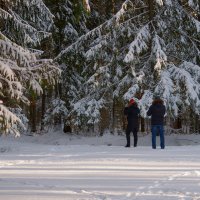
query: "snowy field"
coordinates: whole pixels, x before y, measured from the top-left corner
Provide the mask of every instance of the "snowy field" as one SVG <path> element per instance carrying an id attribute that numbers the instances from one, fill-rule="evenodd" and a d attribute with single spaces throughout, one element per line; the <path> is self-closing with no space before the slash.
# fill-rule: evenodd
<path id="1" fill-rule="evenodd" d="M 40 136 L 23 136 L 19 139 L 15 139 L 10 137 L 0 137 L 0 200 L 86 200 L 200 200 L 200 135 L 178 136 L 166 136 L 166 149 L 162 150 L 159 147 L 155 150 L 151 149 L 150 135 L 139 138 L 139 144 L 137 148 L 124 148 L 125 142 L 125 137 L 107 135 L 103 137 L 86 138 L 71 136 L 67 136 L 61 133 L 53 133 Z"/>

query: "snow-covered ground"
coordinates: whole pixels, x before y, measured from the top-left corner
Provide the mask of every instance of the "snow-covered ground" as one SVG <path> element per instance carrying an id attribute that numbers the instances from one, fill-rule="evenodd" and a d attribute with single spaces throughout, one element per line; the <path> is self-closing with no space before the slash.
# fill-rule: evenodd
<path id="1" fill-rule="evenodd" d="M 23 136 L 17 139 L 10 137 L 0 137 L 0 200 L 87 200 L 196 200 L 200 199 L 200 135 L 176 135 L 166 136 L 166 149 L 162 150 L 159 147 L 155 150 L 151 148 L 151 140 L 150 135 L 143 137 L 139 137 L 139 144 L 137 148 L 124 148 L 125 140 L 125 136 L 113 136 L 108 134 L 103 137 L 85 137 L 67 136 L 59 132 L 55 133 L 54 132 L 40 136 Z"/>

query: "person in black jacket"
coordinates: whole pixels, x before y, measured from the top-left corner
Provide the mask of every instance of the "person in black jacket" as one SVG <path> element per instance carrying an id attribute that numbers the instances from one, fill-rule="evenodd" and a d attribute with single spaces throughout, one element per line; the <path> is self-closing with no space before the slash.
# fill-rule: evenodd
<path id="1" fill-rule="evenodd" d="M 164 117 L 166 110 L 165 106 L 164 106 L 163 102 L 159 97 L 155 97 L 155 98 L 152 104 L 147 112 L 147 115 L 150 116 L 151 116 L 151 121 L 152 139 L 152 148 L 155 149 L 156 149 L 156 136 L 158 132 L 160 136 L 160 145 L 161 149 L 164 149 L 165 147 L 164 130 L 163 125 L 164 127 Z"/>
<path id="2" fill-rule="evenodd" d="M 135 99 L 131 99 L 129 102 L 129 103 L 128 107 L 125 107 L 124 112 L 124 113 L 127 117 L 128 125 L 127 123 L 126 133 L 127 145 L 124 147 L 130 147 L 130 134 L 132 131 L 134 138 L 134 147 L 136 147 L 137 146 L 138 136 L 137 134 L 139 126 L 138 118 L 139 118 L 140 111 L 135 101 L 133 100 Z"/>

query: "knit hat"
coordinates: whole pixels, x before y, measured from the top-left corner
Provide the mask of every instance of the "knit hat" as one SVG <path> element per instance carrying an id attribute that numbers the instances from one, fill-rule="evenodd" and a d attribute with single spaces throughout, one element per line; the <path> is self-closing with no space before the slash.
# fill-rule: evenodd
<path id="1" fill-rule="evenodd" d="M 130 99 L 129 104 L 134 104 L 135 103 L 134 99 Z"/>

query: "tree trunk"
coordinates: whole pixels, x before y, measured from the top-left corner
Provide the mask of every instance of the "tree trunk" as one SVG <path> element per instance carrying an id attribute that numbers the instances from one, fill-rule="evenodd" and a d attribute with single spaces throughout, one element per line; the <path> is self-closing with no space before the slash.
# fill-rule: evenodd
<path id="1" fill-rule="evenodd" d="M 46 104 L 46 91 L 47 90 L 43 89 L 42 99 L 41 114 L 41 131 L 44 130 L 44 119 Z"/>
<path id="2" fill-rule="evenodd" d="M 141 128 L 141 132 L 145 132 L 145 119 L 142 117 L 140 117 L 140 122 Z"/>
<path id="3" fill-rule="evenodd" d="M 121 101 L 120 101 L 116 99 L 114 99 L 113 106 L 113 131 L 118 133 L 118 134 L 123 130 L 124 116 L 123 112 L 124 106 Z"/>
<path id="4" fill-rule="evenodd" d="M 196 115 L 196 124 L 195 122 L 196 126 L 196 132 L 199 133 L 200 133 L 200 116 Z"/>
<path id="5" fill-rule="evenodd" d="M 36 126 L 36 100 L 34 96 L 32 94 L 30 102 L 30 114 L 31 128 L 31 132 L 36 132 L 37 131 Z"/>
<path id="6" fill-rule="evenodd" d="M 103 107 L 100 111 L 101 120 L 100 121 L 100 125 L 99 123 L 100 127 L 99 127 L 100 129 L 100 135 L 102 136 L 106 129 L 109 129 L 110 121 L 110 114 L 108 109 L 104 108 Z"/>
<path id="7" fill-rule="evenodd" d="M 55 98 L 60 98 L 61 96 L 61 84 L 59 83 L 58 82 L 55 86 Z M 56 116 L 54 119 L 54 125 L 56 126 L 57 125 L 61 125 L 62 120 L 61 116 Z"/>
<path id="8" fill-rule="evenodd" d="M 173 128 L 175 129 L 179 129 L 182 128 L 182 119 L 179 117 L 177 117 L 174 122 Z"/>
<path id="9" fill-rule="evenodd" d="M 153 4 L 155 3 L 151 0 L 148 0 L 149 14 L 149 20 L 152 20 L 153 16 L 153 12 L 154 6 Z"/>

